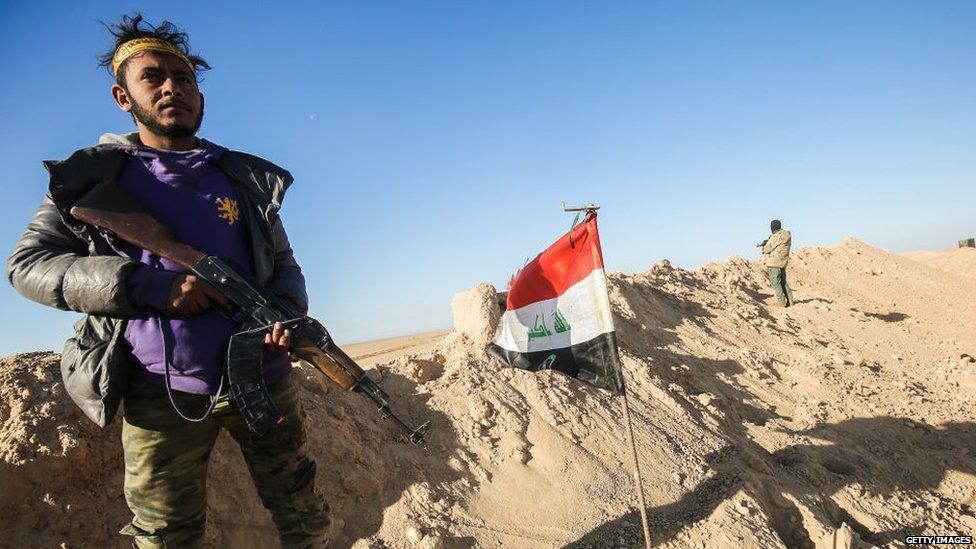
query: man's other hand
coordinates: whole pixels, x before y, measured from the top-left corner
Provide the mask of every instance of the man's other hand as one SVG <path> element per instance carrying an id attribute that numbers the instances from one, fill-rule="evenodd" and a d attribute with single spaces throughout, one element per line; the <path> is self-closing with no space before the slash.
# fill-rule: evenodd
<path id="1" fill-rule="evenodd" d="M 290 330 L 284 329 L 280 322 L 274 325 L 272 332 L 267 334 L 264 340 L 264 347 L 266 352 L 287 352 L 290 345 L 290 340 L 291 334 Z"/>
<path id="2" fill-rule="evenodd" d="M 227 298 L 215 289 L 207 282 L 192 274 L 179 274 L 174 278 L 167 304 L 169 311 L 180 316 L 192 316 L 197 315 L 205 311 L 215 304 L 225 309 L 230 308 L 231 304 Z"/>

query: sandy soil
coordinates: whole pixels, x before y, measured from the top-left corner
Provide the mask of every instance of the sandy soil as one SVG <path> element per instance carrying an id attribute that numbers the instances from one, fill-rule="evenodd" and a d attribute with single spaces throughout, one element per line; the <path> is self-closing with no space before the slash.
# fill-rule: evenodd
<path id="1" fill-rule="evenodd" d="M 976 277 L 976 248 L 967 248 L 955 248 L 939 252 L 927 251 L 908 252 L 901 255 L 944 271 L 961 276 Z"/>
<path id="2" fill-rule="evenodd" d="M 976 534 L 976 280 L 964 273 L 976 270 L 976 257 L 959 255 L 933 269 L 939 255 L 917 259 L 893 255 L 851 239 L 834 246 L 799 250 L 789 270 L 798 303 L 787 309 L 777 307 L 756 263 L 736 257 L 689 272 L 663 263 L 638 274 L 611 274 L 611 293 L 655 545 L 667 547 L 834 547 L 901 546 L 904 534 Z M 433 421 L 428 452 L 402 441 L 362 397 L 329 388 L 315 370 L 299 368 L 311 446 L 319 465 L 318 487 L 332 503 L 337 524 L 335 546 L 364 548 L 513 547 L 641 547 L 642 543 L 619 399 L 557 374 L 513 371 L 486 357 L 484 345 L 498 318 L 494 288 L 481 285 L 453 300 L 456 330 L 442 337 L 435 334 L 348 348 L 366 363 L 406 417 Z M 104 432 L 87 423 L 63 394 L 54 353 L 26 353 L 0 362 L 0 541 L 1 546 L 125 547 L 125 539 L 112 534 L 128 520 L 122 496 L 118 422 Z M 208 541 L 219 547 L 274 547 L 270 518 L 258 501 L 235 444 L 222 435 L 210 466 Z"/>
<path id="3" fill-rule="evenodd" d="M 343 350 L 359 363 L 364 368 L 391 361 L 404 354 L 421 354 L 435 346 L 451 330 L 441 330 L 405 336 L 355 343 L 343 346 Z"/>

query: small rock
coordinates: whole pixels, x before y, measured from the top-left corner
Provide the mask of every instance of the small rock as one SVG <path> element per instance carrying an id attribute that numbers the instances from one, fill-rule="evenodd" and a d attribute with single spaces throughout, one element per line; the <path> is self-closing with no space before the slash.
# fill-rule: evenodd
<path id="1" fill-rule="evenodd" d="M 326 394 L 328 390 L 328 387 L 320 374 L 309 372 L 296 372 L 299 384 L 307 390 L 317 395 L 321 396 Z"/>
<path id="2" fill-rule="evenodd" d="M 39 381 L 47 383 L 52 382 L 55 378 L 55 373 L 53 369 L 47 368 L 40 368 L 35 373 Z"/>
<path id="3" fill-rule="evenodd" d="M 424 539 L 424 535 L 419 526 L 411 525 L 406 529 L 405 534 L 406 539 L 412 544 L 419 544 Z"/>
<path id="4" fill-rule="evenodd" d="M 482 400 L 474 400 L 469 403 L 469 413 L 472 418 L 477 421 L 486 420 L 494 415 L 494 409 L 490 402 Z"/>
<path id="5" fill-rule="evenodd" d="M 857 535 L 846 523 L 842 523 L 841 527 L 837 529 L 832 533 L 827 535 L 833 536 L 831 542 L 828 546 L 831 549 L 851 549 L 855 546 Z"/>
<path id="6" fill-rule="evenodd" d="M 662 269 L 670 269 L 671 267 L 671 262 L 667 259 L 663 259 L 658 263 L 658 267 Z"/>
<path id="7" fill-rule="evenodd" d="M 366 370 L 366 375 L 373 381 L 377 383 L 381 383 L 384 377 L 384 373 L 379 367 Z"/>
<path id="8" fill-rule="evenodd" d="M 415 358 L 410 358 L 408 364 L 409 372 L 412 378 L 419 383 L 424 383 L 436 379 L 442 375 L 444 368 L 442 364 L 432 360 L 419 359 Z"/>
<path id="9" fill-rule="evenodd" d="M 865 360 L 863 360 L 858 363 L 858 367 L 864 368 L 876 373 L 880 371 L 881 367 L 879 364 Z"/>
<path id="10" fill-rule="evenodd" d="M 421 545 L 424 549 L 442 549 L 446 546 L 443 540 L 440 536 L 432 535 L 428 535 L 423 538 Z"/>
<path id="11" fill-rule="evenodd" d="M 822 465 L 828 470 L 836 474 L 848 476 L 853 475 L 856 469 L 852 463 L 838 457 L 828 456 L 822 461 Z"/>

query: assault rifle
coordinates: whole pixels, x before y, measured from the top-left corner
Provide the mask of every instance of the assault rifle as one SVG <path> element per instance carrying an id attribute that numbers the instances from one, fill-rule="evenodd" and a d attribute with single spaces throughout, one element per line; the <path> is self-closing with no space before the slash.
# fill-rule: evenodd
<path id="1" fill-rule="evenodd" d="M 154 217 L 126 190 L 114 183 L 107 182 L 100 184 L 75 203 L 70 212 L 72 216 L 111 235 L 180 265 L 208 283 L 228 298 L 233 306 L 222 314 L 244 326 L 243 330 L 232 337 L 228 349 L 227 372 L 229 398 L 251 429 L 260 435 L 267 434 L 283 417 L 270 398 L 260 373 L 264 336 L 279 322 L 292 333 L 290 351 L 312 364 L 340 388 L 361 393 L 372 401 L 384 418 L 388 418 L 408 434 L 410 442 L 424 445 L 424 435 L 430 427 L 430 421 L 412 429 L 390 409 L 387 395 L 350 356 L 337 346 L 324 326 L 314 319 L 296 311 L 294 307 L 275 296 L 227 260 L 206 254 L 176 239 L 165 225 Z"/>
<path id="2" fill-rule="evenodd" d="M 768 239 L 765 240 L 756 245 L 756 247 L 761 248 L 765 246 L 767 244 L 768 240 Z"/>

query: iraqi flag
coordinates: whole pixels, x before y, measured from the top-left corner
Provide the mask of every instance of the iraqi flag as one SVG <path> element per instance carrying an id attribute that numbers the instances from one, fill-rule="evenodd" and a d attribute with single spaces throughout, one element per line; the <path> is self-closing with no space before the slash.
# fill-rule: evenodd
<path id="1" fill-rule="evenodd" d="M 623 394 L 624 388 L 620 367 L 595 212 L 591 212 L 581 224 L 577 225 L 518 272 L 510 282 L 506 307 L 489 353 L 509 366 L 532 371 L 555 370 L 595 386 Z"/>

